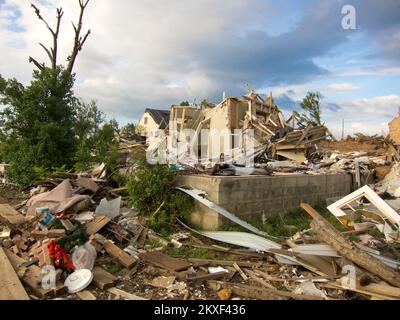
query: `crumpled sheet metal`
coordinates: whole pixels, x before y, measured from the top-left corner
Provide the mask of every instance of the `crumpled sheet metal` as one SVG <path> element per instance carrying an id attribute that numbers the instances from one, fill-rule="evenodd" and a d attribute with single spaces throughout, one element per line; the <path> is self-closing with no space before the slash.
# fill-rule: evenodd
<path id="1" fill-rule="evenodd" d="M 186 189 L 179 187 L 175 188 L 191 196 L 196 200 L 230 220 L 236 223 L 244 228 L 257 234 L 263 236 L 268 236 L 266 233 L 260 230 L 248 223 L 242 220 L 233 214 L 229 212 L 225 209 L 205 198 L 206 192 L 196 189 Z"/>
<path id="2" fill-rule="evenodd" d="M 83 195 L 73 195 L 72 187 L 68 178 L 52 190 L 48 192 L 42 193 L 31 198 L 27 203 L 27 215 L 30 216 L 34 215 L 37 208 L 45 207 L 50 209 L 54 213 L 59 213 L 63 212 L 77 204 L 82 201 L 90 199 L 90 197 Z"/>
<path id="3" fill-rule="evenodd" d="M 186 225 L 182 221 L 178 220 L 180 224 L 189 230 L 193 232 L 214 240 L 238 246 L 243 247 L 257 251 L 266 252 L 270 252 L 271 249 L 280 249 L 283 247 L 277 243 L 259 236 L 249 233 L 241 232 L 219 231 L 202 231 L 193 229 Z M 295 257 L 288 256 L 283 254 L 274 253 L 279 262 L 283 264 L 302 265 Z"/>
<path id="4" fill-rule="evenodd" d="M 281 249 L 281 245 L 272 241 L 250 233 L 241 232 L 219 231 L 196 231 L 202 235 L 215 240 L 239 246 L 244 247 L 258 251 L 262 251 L 266 252 L 272 249 Z"/>

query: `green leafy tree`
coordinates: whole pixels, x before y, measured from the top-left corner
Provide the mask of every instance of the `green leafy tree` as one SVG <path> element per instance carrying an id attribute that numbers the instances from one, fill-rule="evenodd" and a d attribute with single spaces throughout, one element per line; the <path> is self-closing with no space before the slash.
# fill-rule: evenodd
<path id="1" fill-rule="evenodd" d="M 119 126 L 115 120 L 105 121 L 105 116 L 103 112 L 99 110 L 95 101 L 86 104 L 82 99 L 76 100 L 75 107 L 75 125 L 74 127 L 77 140 L 77 149 L 74 160 L 75 160 L 75 169 L 79 171 L 85 171 L 92 167 L 95 163 L 105 162 L 109 169 L 114 169 L 118 163 L 118 145 L 115 136 Z"/>
<path id="2" fill-rule="evenodd" d="M 73 23 L 74 33 L 73 43 L 71 52 L 67 58 L 65 68 L 58 64 L 58 44 L 61 22 L 64 12 L 62 8 L 57 8 L 56 21 L 54 26 L 50 25 L 36 5 L 30 4 L 38 19 L 45 25 L 52 37 L 52 47 L 47 47 L 41 43 L 40 45 L 46 53 L 50 61 L 49 67 L 29 56 L 29 62 L 33 63 L 37 69 L 33 73 L 33 79 L 29 85 L 24 86 L 15 79 L 5 80 L 0 75 L 0 103 L 6 107 L 0 114 L 0 129 L 2 137 L 0 150 L 2 159 L 10 164 L 9 175 L 10 179 L 24 186 L 28 184 L 44 171 L 62 167 L 69 168 L 73 166 L 73 161 L 76 150 L 76 136 L 74 130 L 74 102 L 75 98 L 73 92 L 74 76 L 73 69 L 78 55 L 90 34 L 90 29 L 83 36 L 82 32 L 84 12 L 90 0 L 78 0 L 80 9 L 78 23 Z"/>
<path id="3" fill-rule="evenodd" d="M 194 208 L 193 200 L 188 196 L 174 189 L 174 182 L 177 172 L 170 170 L 168 166 L 159 164 L 151 166 L 145 166 L 136 171 L 134 176 L 130 177 L 128 181 L 127 186 L 130 197 L 130 203 L 140 212 L 149 216 L 150 226 L 156 230 L 160 231 L 168 229 L 168 225 L 176 222 L 177 217 L 184 217 L 190 213 Z"/>
<path id="4" fill-rule="evenodd" d="M 190 106 L 189 102 L 187 101 L 182 101 L 180 104 L 180 106 Z"/>
<path id="5" fill-rule="evenodd" d="M 30 177 L 34 176 L 33 172 L 29 173 L 34 166 L 48 168 L 60 167 L 65 164 L 69 167 L 73 164 L 73 156 L 75 152 L 74 115 L 73 104 L 74 98 L 73 91 L 74 77 L 60 66 L 55 69 L 47 68 L 34 71 L 32 83 L 25 87 L 15 79 L 6 80 L 0 77 L 0 103 L 6 106 L 0 114 L 2 131 L 6 136 L 3 148 L 3 155 L 6 161 L 10 163 L 10 176 L 12 180 L 25 184 L 29 178 L 23 179 L 21 175 L 26 174 Z"/>
<path id="6" fill-rule="evenodd" d="M 120 136 L 125 139 L 130 139 L 134 137 L 137 133 L 138 125 L 133 123 L 129 123 L 127 124 L 121 128 L 120 132 Z"/>
<path id="7" fill-rule="evenodd" d="M 118 147 L 118 142 L 116 138 L 116 134 L 118 130 L 118 125 L 117 120 L 113 119 L 103 124 L 103 125 L 97 137 L 96 135 L 95 144 L 96 155 L 99 162 L 104 162 L 109 173 L 115 171 L 119 164 Z"/>
<path id="8" fill-rule="evenodd" d="M 206 99 L 203 99 L 200 104 L 201 107 L 215 107 L 215 104 L 210 102 Z"/>
<path id="9" fill-rule="evenodd" d="M 307 96 L 303 99 L 300 105 L 304 112 L 300 114 L 299 112 L 295 111 L 295 115 L 298 120 L 298 123 L 303 126 L 307 126 L 307 125 L 311 124 L 315 126 L 319 126 L 322 125 L 320 104 L 321 98 L 321 94 L 317 92 L 308 92 Z"/>

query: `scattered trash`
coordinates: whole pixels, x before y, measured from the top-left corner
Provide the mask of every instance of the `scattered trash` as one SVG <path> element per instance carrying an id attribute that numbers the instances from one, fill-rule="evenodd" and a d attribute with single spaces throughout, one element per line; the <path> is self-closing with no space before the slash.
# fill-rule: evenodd
<path id="1" fill-rule="evenodd" d="M 209 200 L 205 191 L 186 188 L 176 188 L 248 231 L 199 231 L 184 224 L 171 224 L 172 233 L 152 230 L 149 218 L 130 206 L 127 188 L 111 181 L 103 163 L 87 173 L 57 173 L 22 192 L 23 198 L 0 204 L 0 279 L 13 290 L 0 290 L 0 298 L 30 299 L 26 290 L 39 299 L 79 299 L 83 300 L 112 299 L 140 300 L 149 299 L 262 299 L 337 300 L 348 299 L 348 291 L 352 292 L 351 298 L 386 299 L 400 299 L 400 234 L 400 157 L 393 142 L 384 137 L 359 135 L 342 141 L 335 141 L 326 127 L 319 126 L 295 127 L 291 121 L 285 121 L 278 108 L 268 100 L 252 93 L 236 102 L 229 100 L 238 111 L 246 105 L 242 119 L 232 119 L 240 129 L 255 128 L 255 167 L 247 167 L 241 164 L 242 158 L 232 153 L 232 157 L 225 155 L 219 159 L 209 159 L 196 163 L 185 157 L 171 167 L 177 174 L 232 175 L 315 175 L 347 171 L 354 176 L 355 191 L 346 196 L 327 199 L 328 211 L 338 219 L 341 231 L 306 204 L 301 205 L 312 217 L 301 221 L 304 228 L 283 219 L 284 236 L 273 237 Z M 181 127 L 190 126 L 197 130 L 209 120 L 215 119 L 214 110 L 202 111 L 195 109 L 190 120 L 188 111 Z M 139 150 L 144 151 L 147 142 L 121 139 L 119 151 L 124 155 Z M 41 268 L 46 265 L 54 266 L 56 276 L 56 289 L 44 289 L 39 282 L 47 277 Z M 126 158 L 116 172 L 134 174 L 139 165 Z M 248 102 L 257 103 L 256 111 L 266 113 L 268 117 L 257 116 L 248 110 Z M 347 286 L 348 273 L 355 269 L 355 287 Z M 155 144 L 150 143 L 149 150 L 156 150 L 162 139 L 157 139 Z M 269 224 L 269 215 L 267 210 L 263 215 L 262 223 Z M 174 112 L 183 109 L 174 105 L 172 116 L 176 118 Z M 0 173 L 4 184 L 5 169 Z M 214 109 L 221 111 L 222 105 Z"/>
<path id="2" fill-rule="evenodd" d="M 208 267 L 208 269 L 209 273 L 214 274 L 212 273 L 227 272 L 227 273 L 230 271 L 219 266 L 217 267 Z"/>
<path id="3" fill-rule="evenodd" d="M 176 278 L 175 276 L 171 276 L 167 277 L 165 276 L 161 276 L 153 279 L 151 283 L 152 286 L 160 288 L 168 288 L 172 286 Z"/>
<path id="4" fill-rule="evenodd" d="M 74 249 L 72 256 L 72 261 L 74 265 L 77 270 L 84 269 L 92 270 L 94 266 L 95 261 L 97 254 L 95 247 L 89 243 L 86 243 L 82 246 L 78 247 Z"/>
<path id="5" fill-rule="evenodd" d="M 85 289 L 89 286 L 93 279 L 93 275 L 91 271 L 86 269 L 80 269 L 69 275 L 64 284 L 67 288 L 69 293 L 76 293 L 81 291 Z"/>
<path id="6" fill-rule="evenodd" d="M 109 217 L 111 219 L 113 219 L 117 217 L 121 214 L 120 210 L 121 202 L 121 197 L 117 198 L 109 201 L 105 198 L 101 200 L 99 205 L 96 209 L 95 214 L 97 215 L 101 215 Z"/>
<path id="7" fill-rule="evenodd" d="M 223 289 L 219 291 L 218 292 L 218 297 L 222 300 L 229 300 L 232 294 L 232 290 L 228 288 L 224 289 Z"/>

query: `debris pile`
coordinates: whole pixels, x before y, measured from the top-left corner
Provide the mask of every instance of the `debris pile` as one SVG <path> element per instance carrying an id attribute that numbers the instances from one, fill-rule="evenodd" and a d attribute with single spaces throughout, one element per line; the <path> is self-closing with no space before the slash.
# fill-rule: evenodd
<path id="1" fill-rule="evenodd" d="M 203 174 L 229 176 L 247 175 L 320 174 L 336 172 L 351 172 L 356 178 L 359 187 L 366 183 L 374 183 L 382 179 L 390 170 L 393 163 L 400 160 L 398 147 L 393 139 L 394 134 L 385 137 L 376 135 L 370 136 L 359 133 L 338 142 L 325 125 L 309 124 L 305 126 L 299 123 L 294 113 L 287 121 L 271 96 L 264 98 L 253 91 L 242 97 L 226 97 L 219 105 L 202 107 L 172 105 L 170 115 L 169 126 L 148 140 L 147 152 L 150 159 L 164 159 L 177 170 L 182 170 L 189 174 Z M 249 134 L 251 128 L 253 133 Z"/>
<path id="2" fill-rule="evenodd" d="M 104 177 L 104 169 L 100 166 L 90 174 L 59 173 L 27 190 L 24 201 L 13 205 L 0 203 L 0 280 L 7 285 L 0 290 L 0 299 L 123 299 L 132 300 L 155 299 L 281 299 L 317 300 L 356 299 L 400 299 L 400 276 L 398 272 L 400 264 L 398 248 L 400 216 L 390 202 L 385 201 L 367 186 L 329 205 L 328 209 L 337 219 L 345 231 L 339 231 L 309 205 L 302 203 L 302 207 L 312 218 L 309 229 L 298 232 L 290 237 L 273 237 L 209 201 L 200 190 L 179 189 L 242 227 L 247 231 L 203 231 L 194 229 L 181 222 L 176 227 L 176 233 L 166 236 L 159 235 L 147 227 L 147 219 L 128 205 L 126 196 L 113 193 L 113 188 Z M 367 233 L 376 228 L 383 235 L 379 238 Z"/>
<path id="3" fill-rule="evenodd" d="M 147 151 L 150 157 L 155 158 L 161 154 L 172 164 L 177 164 L 194 167 L 201 166 L 205 169 L 210 169 L 217 164 L 227 164 L 239 166 L 248 166 L 250 160 L 253 158 L 257 169 L 260 164 L 275 160 L 289 159 L 300 165 L 304 160 L 318 157 L 317 143 L 323 140 L 335 138 L 324 125 L 316 126 L 310 124 L 306 127 L 298 126 L 294 116 L 286 121 L 279 108 L 274 102 L 272 95 L 264 99 L 257 93 L 252 91 L 242 97 L 228 97 L 216 106 L 201 107 L 173 105 L 170 112 L 169 125 L 158 138 L 150 140 Z"/>
<path id="4" fill-rule="evenodd" d="M 149 218 L 131 207 L 125 186 L 118 188 L 108 177 L 105 164 L 98 165 L 89 173 L 54 173 L 47 179 L 36 183 L 17 196 L 0 197 L 0 284 L 0 299 L 79 299 L 84 300 L 111 299 L 141 300 L 148 299 L 261 299 L 336 300 L 359 299 L 400 299 L 400 200 L 400 157 L 395 143 L 388 137 L 358 135 L 337 142 L 326 127 L 310 125 L 296 128 L 293 119 L 285 120 L 271 97 L 265 100 L 253 92 L 243 98 L 227 98 L 220 105 L 203 109 L 181 106 L 172 106 L 169 132 L 183 142 L 182 150 L 190 149 L 194 140 L 182 136 L 184 129 L 193 129 L 197 136 L 200 130 L 221 124 L 230 130 L 239 130 L 244 139 L 244 146 L 250 143 L 255 146 L 251 154 L 243 154 L 257 159 L 253 167 L 245 166 L 242 152 L 222 153 L 213 159 L 208 150 L 199 150 L 201 161 L 195 161 L 186 155 L 170 165 L 171 169 L 187 174 L 234 175 L 259 175 L 318 174 L 332 172 L 351 172 L 355 177 L 357 190 L 341 199 L 328 199 L 327 208 L 317 211 L 305 202 L 300 207 L 310 215 L 304 218 L 308 228 L 298 229 L 289 236 L 271 235 L 210 201 L 202 190 L 176 188 L 235 224 L 240 231 L 203 231 L 178 220 L 173 234 L 158 234 L 149 228 Z M 123 164 L 117 169 L 121 176 L 135 172 L 146 155 L 144 150 L 157 152 L 164 138 L 156 136 L 146 140 L 133 136 L 129 139 L 120 138 L 119 152 Z M 1 183 L 6 183 L 6 166 L 0 166 Z M 245 136 L 249 128 L 254 129 L 254 136 Z"/>

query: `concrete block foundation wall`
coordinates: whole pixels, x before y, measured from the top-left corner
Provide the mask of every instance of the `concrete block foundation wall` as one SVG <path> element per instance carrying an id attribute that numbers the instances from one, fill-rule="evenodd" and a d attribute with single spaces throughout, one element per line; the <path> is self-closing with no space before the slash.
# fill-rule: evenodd
<path id="1" fill-rule="evenodd" d="M 306 202 L 312 205 L 324 203 L 327 198 L 344 196 L 351 193 L 353 184 L 353 175 L 345 173 L 313 175 L 261 176 L 221 177 L 201 175 L 179 175 L 177 182 L 177 186 L 187 186 L 205 191 L 208 195 L 208 199 L 247 221 L 261 219 L 263 215 L 284 214 L 295 208 L 298 208 L 301 202 Z M 205 230 L 216 230 L 224 223 L 226 223 L 225 219 L 220 217 L 216 212 L 197 202 L 195 211 L 190 218 L 191 222 Z"/>

